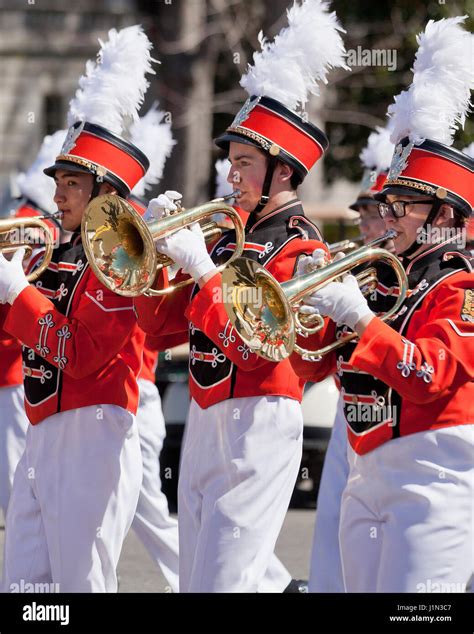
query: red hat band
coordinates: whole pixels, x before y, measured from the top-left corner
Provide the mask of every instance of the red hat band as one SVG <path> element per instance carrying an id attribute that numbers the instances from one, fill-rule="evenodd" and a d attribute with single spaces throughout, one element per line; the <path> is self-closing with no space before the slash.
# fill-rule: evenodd
<path id="1" fill-rule="evenodd" d="M 102 177 L 118 187 L 120 191 L 128 194 L 144 175 L 149 167 L 148 159 L 137 147 L 100 126 L 86 122 L 77 122 L 69 131 L 60 156 L 56 157 L 56 164 L 44 171 L 49 175 L 53 175 L 56 169 L 63 168 L 72 163 Z"/>
<path id="2" fill-rule="evenodd" d="M 377 200 L 373 196 L 382 189 L 386 180 L 388 171 L 384 171 L 379 173 L 374 169 L 365 169 L 361 184 L 361 190 L 356 200 L 353 204 L 349 205 L 349 208 L 358 212 L 360 207 L 370 205 L 377 204 Z"/>
<path id="3" fill-rule="evenodd" d="M 252 137 L 254 133 L 261 139 L 262 145 L 267 145 L 266 149 L 271 152 L 273 146 L 283 149 L 297 161 L 307 173 L 324 152 L 320 144 L 301 129 L 277 113 L 257 104 L 243 124 L 234 128 L 229 128 L 229 131 L 234 131 Z"/>
<path id="4" fill-rule="evenodd" d="M 383 187 L 387 179 L 388 171 L 389 170 L 382 172 L 381 172 L 377 174 L 375 181 L 372 186 L 371 186 L 369 191 L 374 194 L 382 190 Z"/>
<path id="5" fill-rule="evenodd" d="M 375 169 L 370 169 L 366 168 L 364 172 L 361 182 L 360 187 L 361 192 L 369 193 L 373 194 L 379 192 L 382 188 L 384 184 L 387 177 L 388 170 L 380 172 Z"/>
<path id="6" fill-rule="evenodd" d="M 428 139 L 419 146 L 414 146 L 405 138 L 396 148 L 389 174 L 383 188 L 382 194 L 388 194 L 390 189 L 402 187 L 442 199 L 445 198 L 450 202 L 459 206 L 465 215 L 470 215 L 474 206 L 474 160 L 462 153 L 452 148 Z"/>
<path id="7" fill-rule="evenodd" d="M 288 109 L 275 99 L 264 97 L 251 97 L 239 112 L 234 121 L 224 134 L 216 140 L 217 145 L 223 147 L 232 140 L 237 141 L 239 137 L 248 139 L 271 154 L 290 164 L 304 177 L 324 153 L 328 147 L 329 143 L 325 134 L 315 126 L 296 113 Z"/>

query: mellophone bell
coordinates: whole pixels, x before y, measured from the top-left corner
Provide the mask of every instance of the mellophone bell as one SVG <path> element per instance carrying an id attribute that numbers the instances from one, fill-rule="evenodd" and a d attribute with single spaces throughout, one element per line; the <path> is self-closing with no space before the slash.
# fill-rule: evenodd
<path id="1" fill-rule="evenodd" d="M 45 249 L 41 262 L 27 277 L 30 283 L 36 281 L 48 267 L 51 261 L 53 253 L 55 238 L 52 230 L 45 221 L 54 217 L 59 219 L 62 213 L 58 212 L 57 214 L 37 216 L 13 218 L 6 218 L 0 219 L 0 253 L 6 254 L 15 252 L 21 248 L 25 248 L 25 259 L 31 257 L 33 250 L 33 246 L 40 246 Z M 36 230 L 40 232 L 41 238 L 38 245 L 38 241 L 28 239 L 28 234 Z M 20 238 L 16 238 L 16 233 L 20 233 Z"/>
<path id="2" fill-rule="evenodd" d="M 356 268 L 363 267 L 355 277 L 366 295 L 377 285 L 377 272 L 375 266 L 363 266 L 369 263 L 384 262 L 392 268 L 396 276 L 400 290 L 396 303 L 381 317 L 386 322 L 398 311 L 406 296 L 408 289 L 408 280 L 402 264 L 395 255 L 378 246 L 394 236 L 389 230 L 386 234 L 340 259 L 332 261 L 328 258 L 322 267 L 280 284 L 262 265 L 245 258 L 237 259 L 223 270 L 222 287 L 232 288 L 231 300 L 225 304 L 230 321 L 240 336 L 253 352 L 270 361 L 280 361 L 289 357 L 292 352 L 296 352 L 308 360 L 318 360 L 321 356 L 338 348 L 356 337 L 355 333 L 346 335 L 321 349 L 314 351 L 300 347 L 296 342 L 296 334 L 306 337 L 321 330 L 325 321 L 318 315 L 311 317 L 299 313 L 299 307 L 304 297 L 320 289 Z"/>
<path id="3" fill-rule="evenodd" d="M 119 295 L 134 297 L 142 294 L 151 295 L 158 295 L 172 292 L 178 288 L 190 284 L 193 280 L 185 280 L 163 291 L 151 289 L 158 271 L 173 264 L 172 260 L 163 254 L 157 253 L 155 242 L 160 239 L 169 236 L 174 232 L 198 222 L 203 222 L 202 229 L 206 242 L 214 241 L 223 233 L 215 222 L 209 219 L 220 212 L 230 218 L 236 233 L 236 248 L 227 265 L 242 254 L 244 241 L 244 230 L 241 218 L 236 210 L 224 202 L 236 196 L 237 191 L 227 196 L 189 209 L 184 209 L 179 206 L 177 212 L 169 214 L 158 220 L 145 221 L 128 201 L 116 195 L 103 195 L 96 198 L 89 204 L 83 216 L 81 229 L 84 249 L 90 265 L 96 275 L 105 286 Z"/>

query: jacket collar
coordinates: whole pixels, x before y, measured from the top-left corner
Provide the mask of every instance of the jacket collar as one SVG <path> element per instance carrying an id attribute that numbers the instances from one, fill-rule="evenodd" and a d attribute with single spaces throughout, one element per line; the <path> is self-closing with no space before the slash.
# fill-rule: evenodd
<path id="1" fill-rule="evenodd" d="M 248 217 L 245 229 L 246 233 L 251 233 L 257 229 L 266 229 L 273 226 L 278 225 L 295 215 L 304 215 L 304 211 L 300 200 L 296 198 L 278 207 L 268 214 L 257 219 L 253 213 Z"/>
<path id="2" fill-rule="evenodd" d="M 443 259 L 443 256 L 448 252 L 458 252 L 462 254 L 462 250 L 457 247 L 456 240 L 456 236 L 434 245 L 416 256 L 412 258 L 403 258 L 402 260 L 407 274 L 413 273 L 420 269 L 428 267 L 434 261 Z"/>

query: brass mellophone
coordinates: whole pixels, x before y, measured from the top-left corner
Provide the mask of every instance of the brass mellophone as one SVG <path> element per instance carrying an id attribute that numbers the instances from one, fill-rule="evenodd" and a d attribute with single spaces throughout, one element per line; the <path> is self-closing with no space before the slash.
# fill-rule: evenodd
<path id="1" fill-rule="evenodd" d="M 27 230 L 40 230 L 44 236 L 44 241 L 41 245 L 45 250 L 41 264 L 31 273 L 27 277 L 28 282 L 32 282 L 39 278 L 49 265 L 53 254 L 54 244 L 54 237 L 52 231 L 43 220 L 51 219 L 62 216 L 61 211 L 55 214 L 39 216 L 0 219 L 0 253 L 12 253 L 23 247 L 25 248 L 25 257 L 30 257 L 32 252 L 32 244 L 26 240 L 17 240 L 13 239 L 12 232 L 19 230 L 23 232 Z"/>
<path id="2" fill-rule="evenodd" d="M 215 214 L 221 213 L 227 215 L 234 224 L 236 235 L 236 249 L 226 264 L 235 260 L 243 252 L 244 240 L 244 228 L 238 212 L 232 207 L 225 204 L 225 200 L 235 197 L 238 192 L 234 192 L 228 196 L 188 209 L 181 208 L 157 220 L 145 221 L 129 202 L 116 195 L 103 195 L 93 199 L 86 209 L 82 218 L 82 239 L 85 253 L 91 267 L 102 284 L 119 295 L 133 297 L 141 295 L 164 295 L 193 282 L 191 278 L 162 290 L 156 290 L 151 288 L 158 271 L 174 263 L 166 254 L 157 253 L 155 242 L 197 222 L 207 221 L 201 225 L 206 242 L 216 239 L 222 233 L 215 222 L 208 220 Z M 224 269 L 225 264 L 217 269 Z"/>
<path id="3" fill-rule="evenodd" d="M 222 277 L 223 296 L 230 299 L 224 304 L 230 321 L 250 350 L 266 359 L 277 362 L 286 358 L 294 351 L 305 359 L 315 361 L 356 337 L 355 332 L 345 335 L 321 349 L 311 350 L 300 347 L 296 342 L 296 335 L 308 336 L 322 330 L 325 320 L 319 315 L 306 315 L 299 312 L 304 297 L 368 262 L 383 261 L 394 269 L 398 282 L 400 293 L 393 307 L 381 317 L 385 322 L 398 311 L 406 296 L 408 288 L 408 280 L 402 264 L 395 255 L 377 246 L 393 236 L 393 232 L 389 231 L 381 237 L 343 257 L 308 273 L 280 284 L 263 266 L 247 258 L 239 258 L 224 270 Z M 373 289 L 378 280 L 375 268 L 369 267 L 362 270 L 356 277 L 360 287 L 365 293 Z"/>

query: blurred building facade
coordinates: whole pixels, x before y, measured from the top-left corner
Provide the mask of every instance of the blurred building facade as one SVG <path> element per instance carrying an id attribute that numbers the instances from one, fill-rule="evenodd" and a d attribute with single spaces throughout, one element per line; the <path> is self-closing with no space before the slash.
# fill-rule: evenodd
<path id="1" fill-rule="evenodd" d="M 66 115 L 69 101 L 77 88 L 77 82 L 84 70 L 86 60 L 95 57 L 98 49 L 98 37 L 103 38 L 111 27 L 121 28 L 136 22 L 136 9 L 134 0 L 82 0 L 70 3 L 59 0 L 0 0 L 0 185 L 2 189 L 8 184 L 10 174 L 27 167 L 36 154 L 45 135 L 66 127 Z"/>

